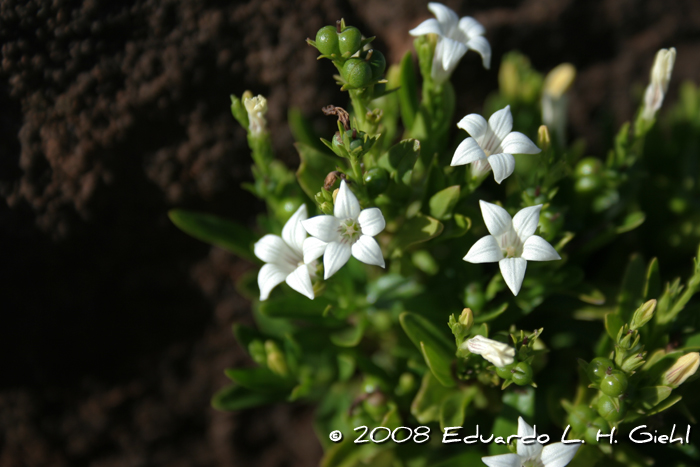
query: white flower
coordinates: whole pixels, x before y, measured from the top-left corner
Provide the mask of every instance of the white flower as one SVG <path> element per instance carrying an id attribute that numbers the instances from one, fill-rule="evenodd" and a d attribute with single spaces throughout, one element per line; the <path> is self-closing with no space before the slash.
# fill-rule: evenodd
<path id="1" fill-rule="evenodd" d="M 500 368 L 513 363 L 515 354 L 515 349 L 503 343 L 478 335 L 462 343 L 462 347 L 465 347 L 472 353 L 480 355 L 485 359 Z"/>
<path id="2" fill-rule="evenodd" d="M 561 442 L 552 444 L 544 447 L 536 441 L 531 444 L 526 444 L 522 442 L 522 437 L 529 437 L 535 434 L 534 429 L 519 416 L 518 423 L 517 455 L 512 453 L 494 456 L 482 457 L 482 461 L 489 467 L 564 467 L 572 460 L 581 444 L 578 443 L 565 444 Z"/>
<path id="3" fill-rule="evenodd" d="M 372 208 L 361 210 L 358 200 L 347 186 L 346 182 L 342 180 L 334 205 L 334 215 L 322 215 L 303 221 L 302 225 L 311 236 L 305 240 L 303 245 L 304 261 L 309 262 L 324 255 L 324 279 L 328 279 L 348 261 L 351 255 L 365 263 L 384 267 L 385 263 L 378 243 L 373 237 L 385 229 L 385 220 L 379 208 Z"/>
<path id="4" fill-rule="evenodd" d="M 243 99 L 243 103 L 248 114 L 249 122 L 249 130 L 253 136 L 258 136 L 266 131 L 266 122 L 265 115 L 268 109 L 265 97 L 261 95 L 254 97 L 244 94 Z"/>
<path id="5" fill-rule="evenodd" d="M 564 146 L 565 138 L 565 132 L 567 123 L 568 101 L 567 92 L 573 84 L 576 74 L 576 69 L 571 63 L 564 63 L 559 65 L 549 72 L 545 79 L 541 101 L 542 117 L 543 123 L 548 127 L 553 129 L 560 145 Z"/>
<path id="6" fill-rule="evenodd" d="M 667 91 L 675 61 L 676 53 L 676 48 L 661 49 L 657 52 L 653 66 L 650 75 L 650 83 L 645 91 L 644 106 L 642 117 L 647 120 L 652 120 L 655 114 L 662 104 L 665 95 Z"/>
<path id="7" fill-rule="evenodd" d="M 286 223 L 282 231 L 282 237 L 271 234 L 266 235 L 254 244 L 254 252 L 256 256 L 267 264 L 263 265 L 258 274 L 258 283 L 260 291 L 260 300 L 266 300 L 273 288 L 284 281 L 293 289 L 311 299 L 315 298 L 311 278 L 315 273 L 315 262 L 304 261 L 302 246 L 306 236 L 306 232 L 302 226 L 302 221 L 308 217 L 306 206 L 302 204 Z"/>
<path id="8" fill-rule="evenodd" d="M 534 234 L 539 222 L 539 215 L 542 205 L 527 207 L 521 210 L 512 218 L 503 207 L 480 200 L 480 205 L 485 224 L 490 234 L 477 241 L 471 248 L 463 259 L 468 262 L 475 263 L 498 262 L 503 278 L 512 292 L 517 295 L 521 287 L 528 261 L 548 261 L 561 259 L 559 255 L 549 243 L 541 237 Z"/>
<path id="9" fill-rule="evenodd" d="M 490 44 L 483 36 L 485 31 L 482 25 L 473 18 L 469 17 L 458 18 L 457 14 L 449 8 L 439 3 L 429 3 L 428 7 L 437 19 L 428 19 L 409 32 L 412 36 L 419 36 L 432 33 L 438 35 L 438 41 L 436 45 L 432 67 L 431 76 L 439 84 L 445 81 L 449 78 L 464 54 L 470 49 L 474 50 L 482 56 L 483 65 L 487 70 L 490 66 L 491 54 Z"/>
<path id="10" fill-rule="evenodd" d="M 478 177 L 493 169 L 495 181 L 500 184 L 503 180 L 513 173 L 515 162 L 513 154 L 536 154 L 542 151 L 527 137 L 521 133 L 511 131 L 513 122 L 509 106 L 497 111 L 490 117 L 488 122 L 481 116 L 477 114 L 468 114 L 456 125 L 467 132 L 472 136 L 462 141 L 456 150 L 451 162 L 451 166 L 472 164 L 472 176 Z"/>

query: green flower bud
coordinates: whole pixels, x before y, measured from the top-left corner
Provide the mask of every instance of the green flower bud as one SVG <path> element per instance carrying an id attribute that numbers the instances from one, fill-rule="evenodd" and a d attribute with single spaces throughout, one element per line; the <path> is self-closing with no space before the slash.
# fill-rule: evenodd
<path id="1" fill-rule="evenodd" d="M 510 364 L 503 367 L 496 367 L 496 374 L 501 378 L 505 380 L 511 380 L 515 372 L 515 368 L 518 364 L 515 362 Z"/>
<path id="2" fill-rule="evenodd" d="M 533 372 L 532 368 L 528 363 L 524 362 L 519 362 L 511 372 L 512 374 L 512 379 L 514 383 L 520 386 L 524 386 L 532 383 L 533 377 Z"/>
<path id="3" fill-rule="evenodd" d="M 616 400 L 609 396 L 605 395 L 601 395 L 598 400 L 597 405 L 598 414 L 607 421 L 612 422 L 619 422 L 624 418 L 627 412 L 627 402 L 623 399 L 615 398 Z"/>
<path id="4" fill-rule="evenodd" d="M 329 215 L 333 215 L 334 211 L 334 208 L 332 203 L 328 202 L 323 202 L 320 206 L 321 211 L 325 214 Z"/>
<path id="5" fill-rule="evenodd" d="M 340 53 L 344 56 L 348 57 L 356 53 L 360 48 L 362 39 L 360 31 L 356 28 L 351 26 L 346 28 L 338 34 L 338 40 Z"/>
<path id="6" fill-rule="evenodd" d="M 267 355 L 263 342 L 257 339 L 255 339 L 249 343 L 248 347 L 248 351 L 252 358 L 257 364 L 262 365 L 266 365 Z"/>
<path id="7" fill-rule="evenodd" d="M 367 86 L 372 80 L 372 71 L 370 65 L 364 60 L 357 58 L 351 58 L 346 61 L 342 69 L 342 75 L 346 82 L 351 86 L 357 88 L 362 88 Z"/>
<path id="8" fill-rule="evenodd" d="M 604 376 L 600 383 L 600 390 L 605 394 L 612 397 L 618 397 L 626 391 L 628 386 L 628 378 L 624 372 L 617 370 L 613 370 Z"/>
<path id="9" fill-rule="evenodd" d="M 336 27 L 328 25 L 322 28 L 317 32 L 316 39 L 316 47 L 322 55 L 340 57 L 339 39 Z"/>
<path id="10" fill-rule="evenodd" d="M 638 308 L 635 312 L 632 319 L 630 327 L 632 330 L 636 330 L 642 327 L 652 319 L 656 307 L 657 301 L 654 299 L 648 301 Z"/>
<path id="11" fill-rule="evenodd" d="M 646 352 L 640 352 L 642 353 L 634 354 L 626 358 L 620 367 L 622 371 L 628 374 L 634 371 L 640 367 L 645 363 L 645 358 Z"/>
<path id="12" fill-rule="evenodd" d="M 551 146 L 551 138 L 547 125 L 541 125 L 538 130 L 538 145 L 544 152 Z"/>
<path id="13" fill-rule="evenodd" d="M 363 179 L 368 191 L 369 195 L 373 198 L 384 192 L 388 188 L 389 182 L 389 174 L 385 169 L 378 167 L 373 167 L 366 172 Z"/>
<path id="14" fill-rule="evenodd" d="M 593 409 L 585 405 L 580 405 L 573 408 L 568 417 L 568 422 L 576 433 L 585 433 L 589 423 L 593 421 L 598 416 Z"/>
<path id="15" fill-rule="evenodd" d="M 614 364 L 612 360 L 605 358 L 599 357 L 592 360 L 589 364 L 587 374 L 592 383 L 599 383 L 607 373 L 609 369 L 611 370 L 615 368 Z"/>
<path id="16" fill-rule="evenodd" d="M 285 357 L 275 342 L 271 340 L 265 341 L 265 349 L 267 353 L 267 366 L 272 372 L 280 376 L 284 377 L 288 375 L 288 369 Z"/>

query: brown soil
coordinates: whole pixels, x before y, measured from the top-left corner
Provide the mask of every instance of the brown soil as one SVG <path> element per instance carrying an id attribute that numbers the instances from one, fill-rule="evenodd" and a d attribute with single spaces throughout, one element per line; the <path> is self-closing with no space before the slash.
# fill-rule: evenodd
<path id="1" fill-rule="evenodd" d="M 171 225 L 165 214 L 171 207 L 189 207 L 251 222 L 260 205 L 238 186 L 250 177 L 245 135 L 229 115 L 228 94 L 249 90 L 266 95 L 270 103 L 269 122 L 278 155 L 291 165 L 297 162 L 285 120 L 288 107 L 297 106 L 323 131 L 332 124 L 319 111 L 324 104 L 343 104 L 346 98 L 333 86 L 331 64 L 317 61 L 304 39 L 342 16 L 371 35 L 394 63 L 412 44 L 406 31 L 428 16 L 426 2 L 413 0 L 199 1 L 152 0 L 115 2 L 44 0 L 0 1 L 0 300 L 3 316 L 0 339 L 0 466 L 313 466 L 322 455 L 311 426 L 312 408 L 303 405 L 279 406 L 224 415 L 209 408 L 209 397 L 226 382 L 223 368 L 248 363 L 229 332 L 232 322 L 250 322 L 248 305 L 231 284 L 251 266 L 226 253 L 188 238 Z M 492 71 L 481 70 L 477 54 L 468 54 L 452 80 L 461 96 L 457 114 L 478 110 L 486 93 L 494 89 L 500 55 L 515 48 L 525 52 L 543 72 L 563 61 L 573 62 L 580 71 L 572 96 L 572 130 L 591 139 L 594 152 L 606 137 L 599 122 L 630 118 L 657 48 L 674 45 L 679 51 L 670 99 L 681 81 L 700 77 L 700 4 L 694 0 L 662 1 L 543 0 L 515 1 L 475 0 L 467 4 L 445 1 L 462 15 L 471 14 L 483 22 L 495 53 Z"/>

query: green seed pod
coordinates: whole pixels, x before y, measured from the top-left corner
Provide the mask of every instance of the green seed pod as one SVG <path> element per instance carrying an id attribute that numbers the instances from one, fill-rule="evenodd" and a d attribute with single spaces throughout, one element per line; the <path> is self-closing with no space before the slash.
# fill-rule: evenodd
<path id="1" fill-rule="evenodd" d="M 532 383 L 533 377 L 533 372 L 532 368 L 528 363 L 524 362 L 520 362 L 513 368 L 512 375 L 512 379 L 514 383 L 520 386 L 524 386 Z"/>
<path id="2" fill-rule="evenodd" d="M 616 422 L 620 421 L 625 417 L 627 410 L 627 402 L 623 399 L 618 399 L 619 403 L 619 412 L 617 409 L 612 397 L 605 395 L 601 395 L 598 401 L 597 406 L 598 414 L 606 420 L 610 422 Z"/>
<path id="3" fill-rule="evenodd" d="M 333 150 L 338 156 L 346 158 L 347 156 L 347 152 L 345 149 L 342 138 L 339 132 L 336 132 L 334 136 L 331 141 Z"/>
<path id="4" fill-rule="evenodd" d="M 576 433 L 585 433 L 589 423 L 593 421 L 598 416 L 594 410 L 586 405 L 580 405 L 573 408 L 568 417 L 568 422 Z"/>
<path id="5" fill-rule="evenodd" d="M 356 88 L 361 88 L 366 86 L 372 81 L 372 71 L 368 63 L 362 59 L 352 58 L 347 60 L 343 66 L 342 73 L 343 77 L 347 83 Z"/>
<path id="6" fill-rule="evenodd" d="M 603 378 L 600 383 L 600 390 L 605 394 L 612 397 L 618 397 L 624 393 L 627 389 L 628 381 L 626 374 L 619 370 L 613 370 Z"/>
<path id="7" fill-rule="evenodd" d="M 578 162 L 575 168 L 575 174 L 576 178 L 580 178 L 588 176 L 600 175 L 602 171 L 603 167 L 602 162 L 598 159 L 594 157 L 586 157 Z"/>
<path id="8" fill-rule="evenodd" d="M 610 430 L 608 423 L 601 417 L 598 417 L 590 423 L 586 430 L 584 434 L 584 440 L 590 444 L 596 445 L 599 443 L 596 439 L 599 430 L 601 434 L 608 434 Z"/>
<path id="9" fill-rule="evenodd" d="M 499 377 L 505 380 L 509 380 L 513 378 L 514 370 L 515 366 L 516 368 L 517 362 L 516 364 L 515 362 L 500 368 L 496 367 L 496 372 Z"/>
<path id="10" fill-rule="evenodd" d="M 609 359 L 600 357 L 594 359 L 589 363 L 587 374 L 592 383 L 599 383 L 607 373 L 609 368 L 611 370 L 615 368 L 613 361 Z"/>
<path id="11" fill-rule="evenodd" d="M 371 49 L 371 55 L 369 52 L 362 54 L 369 64 L 372 71 L 372 80 L 376 81 L 380 79 L 384 73 L 386 69 L 386 60 L 383 54 L 379 51 L 375 49 Z M 369 59 L 366 58 L 369 56 Z"/>
<path id="12" fill-rule="evenodd" d="M 339 44 L 339 37 L 335 26 L 329 26 L 322 27 L 317 33 L 316 38 L 316 46 L 320 53 L 327 56 L 334 56 L 339 57 L 340 53 Z"/>
<path id="13" fill-rule="evenodd" d="M 384 169 L 379 167 L 375 167 L 368 170 L 365 174 L 363 179 L 368 191 L 369 195 L 373 198 L 384 192 L 388 188 L 389 182 L 389 173 Z"/>
<path id="14" fill-rule="evenodd" d="M 338 34 L 339 49 L 341 54 L 350 56 L 356 53 L 360 48 L 362 39 L 360 31 L 356 28 L 351 26 L 345 28 L 342 32 Z"/>

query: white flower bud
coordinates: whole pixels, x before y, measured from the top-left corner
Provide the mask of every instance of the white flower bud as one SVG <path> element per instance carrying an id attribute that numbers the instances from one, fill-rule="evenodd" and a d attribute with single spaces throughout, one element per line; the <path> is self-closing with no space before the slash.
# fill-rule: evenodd
<path id="1" fill-rule="evenodd" d="M 260 95 L 254 97 L 247 91 L 243 96 L 243 103 L 248 114 L 250 131 L 253 136 L 258 136 L 266 131 L 266 120 L 264 116 L 267 112 L 267 102 L 264 96 Z"/>
<path id="2" fill-rule="evenodd" d="M 650 83 L 645 91 L 644 106 L 642 117 L 647 120 L 652 120 L 655 114 L 662 104 L 665 95 L 667 91 L 673 68 L 675 62 L 676 52 L 674 47 L 669 49 L 662 49 L 658 51 L 650 74 Z"/>
<path id="3" fill-rule="evenodd" d="M 515 349 L 503 343 L 478 335 L 466 341 L 462 346 L 467 348 L 472 353 L 480 355 L 485 359 L 500 368 L 513 363 L 515 354 Z"/>
<path id="4" fill-rule="evenodd" d="M 679 358 L 673 366 L 667 370 L 662 379 L 664 385 L 676 388 L 686 381 L 690 376 L 694 375 L 700 365 L 700 353 L 696 352 L 691 352 Z"/>

